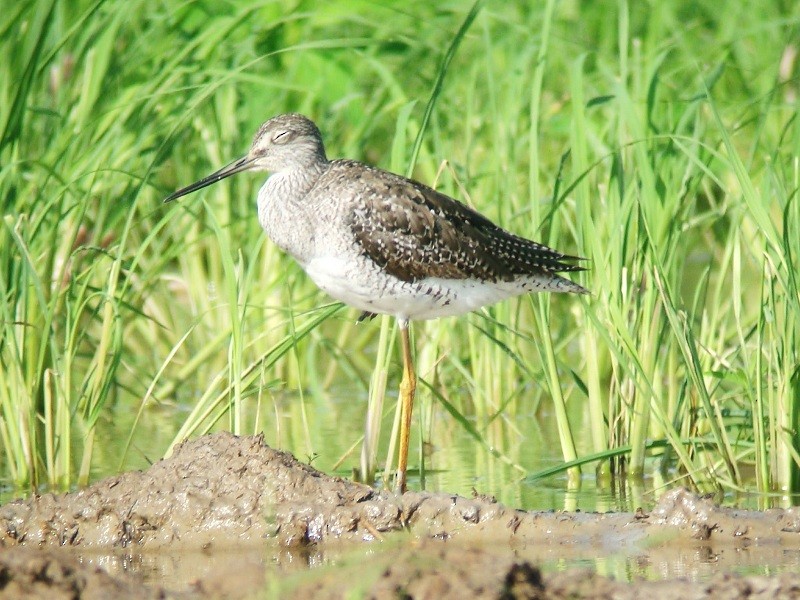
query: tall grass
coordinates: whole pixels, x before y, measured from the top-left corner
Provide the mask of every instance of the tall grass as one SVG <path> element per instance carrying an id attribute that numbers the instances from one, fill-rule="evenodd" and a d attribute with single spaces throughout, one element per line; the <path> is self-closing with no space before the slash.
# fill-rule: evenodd
<path id="1" fill-rule="evenodd" d="M 414 331 L 421 384 L 412 464 L 436 470 L 468 468 L 492 482 L 493 460 L 536 479 L 555 470 L 535 472 L 520 449 L 532 433 L 516 426 L 532 413 L 556 421 L 564 472 L 574 487 L 594 469 L 602 487 L 622 474 L 715 489 L 796 493 L 800 484 L 800 295 L 797 260 L 800 243 L 797 7 L 765 0 L 719 10 L 714 2 L 626 3 L 391 3 L 235 1 L 224 4 L 36 0 L 12 5 L 0 19 L 0 201 L 0 438 L 3 478 L 19 486 L 68 486 L 109 470 L 156 459 L 183 437 L 222 427 L 245 433 L 264 428 L 269 440 L 326 469 L 356 467 L 364 414 L 370 413 L 359 469 L 368 477 L 391 461 L 390 431 L 400 370 L 390 319 L 354 325 L 355 312 L 331 303 L 260 231 L 253 210 L 258 178 L 243 176 L 174 205 L 162 206 L 164 195 L 245 152 L 258 123 L 279 112 L 302 111 L 319 122 L 331 156 L 347 156 L 405 172 L 461 199 L 515 232 L 589 259 L 579 281 L 594 292 L 590 298 L 531 296 L 503 303 L 467 317 L 416 324 Z M 464 431 L 477 449 L 461 463 L 441 464 L 427 450 L 447 444 L 453 429 Z M 334 429 L 334 445 L 319 442 L 325 427 Z"/>

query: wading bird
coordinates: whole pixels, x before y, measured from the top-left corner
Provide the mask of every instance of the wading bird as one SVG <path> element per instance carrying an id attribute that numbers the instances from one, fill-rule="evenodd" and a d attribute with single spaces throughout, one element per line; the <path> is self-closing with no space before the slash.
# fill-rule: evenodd
<path id="1" fill-rule="evenodd" d="M 351 160 L 327 160 L 319 128 L 309 119 L 299 114 L 284 114 L 268 120 L 260 128 L 247 155 L 165 198 L 166 203 L 243 171 L 264 171 L 272 173 L 259 191 L 257 201 L 259 223 L 272 241 L 297 261 L 318 287 L 334 298 L 363 311 L 362 318 L 378 314 L 395 315 L 401 333 L 403 374 L 400 386 L 401 420 L 396 490 L 405 491 L 411 417 L 416 385 L 408 328 L 409 321 L 459 315 L 522 293 L 542 291 L 588 293 L 584 288 L 556 273 L 584 270 L 574 262 L 581 260 L 505 231 L 471 208 L 414 180 Z"/>

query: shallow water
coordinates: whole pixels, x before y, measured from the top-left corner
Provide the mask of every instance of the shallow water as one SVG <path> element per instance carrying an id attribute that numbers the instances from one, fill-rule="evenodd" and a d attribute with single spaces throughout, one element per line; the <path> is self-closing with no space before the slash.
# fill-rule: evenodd
<path id="1" fill-rule="evenodd" d="M 242 586 L 260 586 L 264 580 L 292 577 L 304 584 L 323 576 L 327 578 L 341 568 L 340 580 L 343 584 L 352 574 L 347 567 L 357 564 L 369 571 L 372 565 L 380 566 L 398 547 L 397 543 L 389 542 L 385 544 L 375 543 L 361 546 L 343 545 L 305 551 L 289 551 L 275 547 L 257 550 L 228 550 L 217 552 L 160 552 L 104 554 L 82 553 L 82 562 L 101 567 L 114 575 L 124 572 L 142 575 L 147 583 L 158 585 L 174 590 L 189 590 L 194 581 L 222 577 L 240 577 Z M 535 564 L 545 573 L 565 572 L 575 569 L 584 569 L 622 582 L 669 580 L 681 578 L 697 582 L 707 581 L 722 571 L 748 575 L 771 575 L 800 572 L 800 551 L 780 549 L 726 550 L 715 552 L 707 548 L 639 549 L 624 546 L 611 553 L 605 548 L 587 545 L 577 556 L 559 557 L 555 548 L 549 558 L 545 552 Z M 508 548 L 497 548 L 497 553 L 508 552 Z"/>
<path id="2" fill-rule="evenodd" d="M 530 476 L 561 464 L 560 444 L 554 418 L 548 406 L 543 405 L 536 414 L 532 411 L 506 414 L 483 426 L 477 416 L 470 420 L 501 457 L 492 454 L 444 410 L 423 394 L 415 409 L 409 465 L 409 489 L 441 491 L 468 497 L 476 493 L 495 498 L 503 504 L 527 510 L 559 510 L 593 512 L 632 512 L 641 507 L 647 511 L 664 491 L 688 483 L 673 473 L 665 477 L 658 474 L 655 457 L 651 473 L 639 480 L 620 480 L 601 486 L 596 481 L 593 464 L 584 466 L 579 486 L 570 486 L 564 473 L 534 480 Z M 364 392 L 351 388 L 334 390 L 324 397 L 284 393 L 266 403 L 247 407 L 242 434 L 263 433 L 269 446 L 291 452 L 299 459 L 326 473 L 351 478 L 359 462 L 367 402 Z M 90 481 L 97 481 L 122 471 L 146 468 L 161 458 L 191 407 L 187 401 L 181 404 L 165 404 L 145 410 L 137 422 L 132 444 L 122 456 L 138 413 L 137 405 L 119 406 L 99 419 Z M 727 492 L 714 497 L 722 505 L 759 510 L 800 505 L 800 497 L 768 496 Z M 585 412 L 579 402 L 569 405 L 579 455 L 593 453 L 584 424 Z M 395 400 L 387 397 L 378 462 L 385 460 Z M 0 504 L 28 493 L 0 480 Z M 420 474 L 420 415 L 429 425 L 424 434 L 424 467 Z M 82 448 L 75 447 L 72 452 L 77 461 Z M 214 430 L 227 429 L 226 423 L 220 423 Z"/>

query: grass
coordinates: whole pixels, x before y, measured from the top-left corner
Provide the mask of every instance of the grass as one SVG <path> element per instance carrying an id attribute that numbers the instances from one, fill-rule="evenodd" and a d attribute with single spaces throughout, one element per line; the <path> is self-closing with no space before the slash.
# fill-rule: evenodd
<path id="1" fill-rule="evenodd" d="M 223 427 L 243 434 L 264 429 L 268 440 L 327 470 L 353 468 L 369 478 L 390 462 L 399 360 L 390 319 L 354 325 L 355 311 L 334 305 L 265 238 L 252 210 L 259 179 L 244 176 L 174 205 L 162 206 L 162 197 L 245 152 L 253 131 L 268 116 L 291 110 L 307 113 L 320 124 L 330 155 L 353 157 L 414 176 L 460 198 L 515 232 L 588 259 L 589 270 L 577 279 L 594 293 L 589 299 L 535 296 L 509 301 L 466 317 L 417 324 L 414 331 L 421 384 L 411 463 L 435 470 L 467 470 L 491 489 L 497 463 L 507 465 L 510 481 L 561 472 L 573 487 L 593 471 L 601 488 L 624 476 L 682 483 L 704 491 L 743 490 L 787 498 L 800 489 L 800 289 L 798 285 L 800 142 L 797 37 L 800 15 L 793 4 L 764 0 L 720 11 L 714 2 L 444 3 L 294 2 L 165 3 L 37 0 L 14 4 L 0 19 L 0 202 L 0 444 L 2 479 L 18 487 L 64 487 L 156 459 L 183 437 Z M 532 417 L 544 426 L 554 423 L 561 466 L 537 468 L 523 448 L 538 434 L 520 427 Z M 449 446 L 456 430 L 470 440 L 459 458 L 445 464 L 427 449 Z M 358 459 L 365 413 L 370 424 Z"/>

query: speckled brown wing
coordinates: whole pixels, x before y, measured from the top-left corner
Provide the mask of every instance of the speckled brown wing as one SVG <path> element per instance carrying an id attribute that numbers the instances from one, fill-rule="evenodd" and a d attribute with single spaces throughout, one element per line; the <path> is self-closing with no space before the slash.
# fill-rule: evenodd
<path id="1" fill-rule="evenodd" d="M 352 213 L 350 225 L 357 242 L 367 256 L 388 273 L 404 281 L 414 281 L 428 277 L 451 279 L 475 279 L 483 281 L 512 280 L 521 276 L 583 270 L 580 266 L 560 262 L 581 259 L 557 252 L 545 246 L 507 232 L 465 205 L 420 183 L 359 164 L 359 176 L 352 181 L 358 186 L 356 208 Z M 354 165 L 351 161 L 345 161 L 352 175 Z"/>

